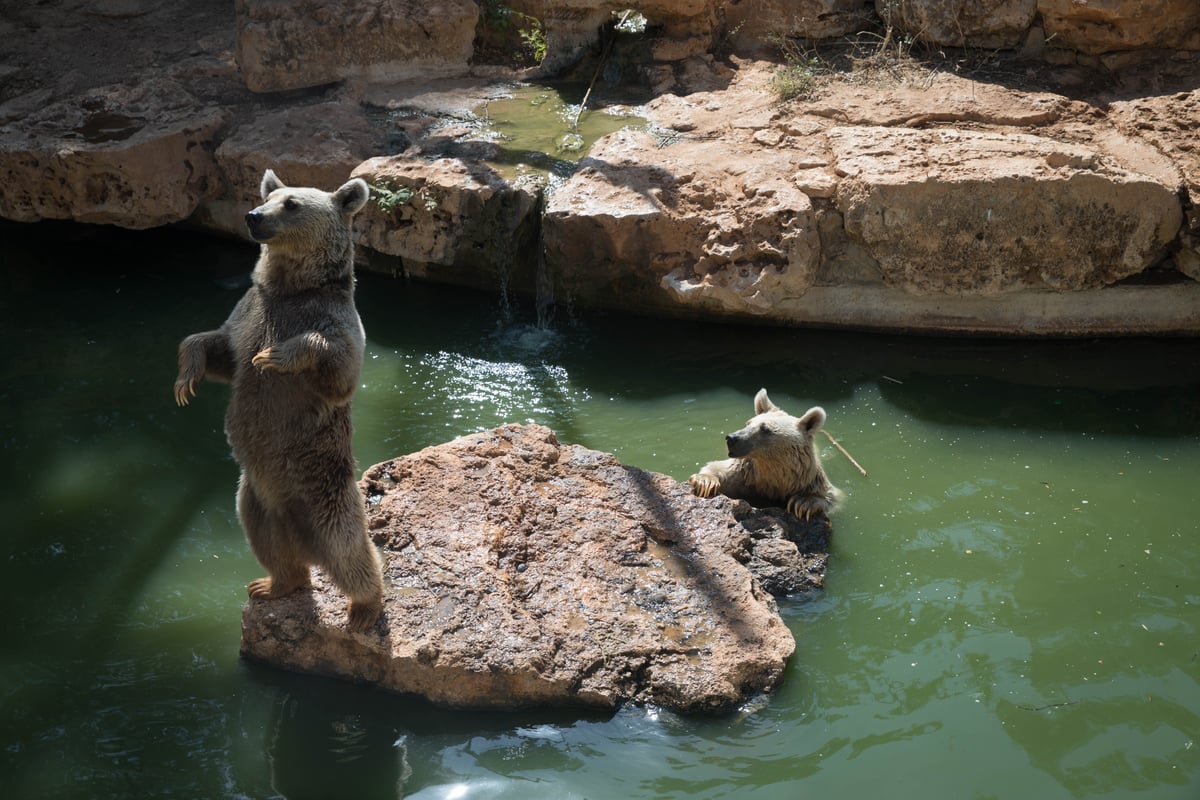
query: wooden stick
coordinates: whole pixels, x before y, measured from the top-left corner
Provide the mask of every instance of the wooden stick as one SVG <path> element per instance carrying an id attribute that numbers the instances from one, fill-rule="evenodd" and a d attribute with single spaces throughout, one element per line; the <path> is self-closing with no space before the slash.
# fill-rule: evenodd
<path id="1" fill-rule="evenodd" d="M 833 445 L 856 467 L 864 477 L 868 476 L 867 472 L 831 434 L 826 429 L 822 428 L 822 431 Z"/>
<path id="2" fill-rule="evenodd" d="M 593 88 L 600 75 L 605 61 L 617 35 L 616 28 L 625 23 L 626 19 L 633 13 L 634 9 L 628 9 L 623 14 L 614 28 L 614 32 L 612 36 L 605 45 L 591 81 L 586 91 L 582 101 L 574 119 L 571 125 L 572 130 L 577 131 L 580 117 L 587 103 Z"/>

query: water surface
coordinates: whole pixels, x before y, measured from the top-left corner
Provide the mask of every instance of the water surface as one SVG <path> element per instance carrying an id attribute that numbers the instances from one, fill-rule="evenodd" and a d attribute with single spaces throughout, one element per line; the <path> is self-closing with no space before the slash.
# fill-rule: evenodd
<path id="1" fill-rule="evenodd" d="M 499 84 L 491 88 L 495 95 L 472 110 L 446 116 L 435 127 L 430 138 L 443 141 L 442 146 L 447 153 L 473 142 L 490 142 L 496 147 L 471 154 L 511 182 L 559 185 L 569 178 L 599 138 L 622 129 L 646 130 L 651 124 L 639 114 L 639 103 L 648 98 L 644 93 L 605 85 L 601 82 L 590 95 L 586 85 L 560 82 L 554 85 L 521 83 Z M 375 114 L 388 136 L 402 148 L 412 143 L 403 131 L 402 120 L 413 115 L 425 116 L 426 112 L 403 108 Z"/>
<path id="2" fill-rule="evenodd" d="M 236 472 L 221 431 L 227 388 L 205 384 L 189 408 L 174 406 L 175 346 L 183 335 L 220 324 L 243 290 L 254 250 L 170 232 L 136 234 L 78 228 L 3 225 L 5 269 L 0 276 L 0 436 L 6 596 L 0 781 L 9 797 L 704 798 L 1143 798 L 1193 800 L 1200 795 L 1200 548 L 1196 547 L 1200 464 L 1200 342 L 1184 340 L 1043 343 L 921 339 L 675 323 L 560 311 L 552 331 L 534 327 L 532 303 L 363 275 L 358 298 L 369 341 L 363 384 L 355 403 L 356 453 L 362 466 L 508 421 L 551 425 L 563 441 L 615 452 L 623 461 L 682 478 L 721 453 L 723 433 L 742 425 L 760 385 L 789 411 L 823 404 L 829 428 L 870 473 L 864 478 L 831 447 L 822 448 L 829 475 L 849 496 L 836 524 L 826 592 L 780 602 L 799 644 L 781 691 L 732 715 L 692 718 L 640 706 L 607 713 L 560 710 L 484 714 L 439 710 L 412 699 L 245 663 L 236 655 L 245 582 L 259 575 L 233 512 Z"/>

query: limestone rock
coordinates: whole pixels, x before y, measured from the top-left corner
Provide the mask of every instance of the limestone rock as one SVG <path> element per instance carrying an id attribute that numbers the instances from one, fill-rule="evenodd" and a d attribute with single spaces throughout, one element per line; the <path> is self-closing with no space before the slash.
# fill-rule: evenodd
<path id="1" fill-rule="evenodd" d="M 821 551 L 800 554 L 787 538 L 799 523 L 781 510 L 755 511 L 739 500 L 700 500 L 672 478 L 623 465 L 611 455 L 560 443 L 548 428 L 511 425 L 462 438 L 369 468 L 362 482 L 373 536 L 385 553 L 386 612 L 379 628 L 367 634 L 349 634 L 344 627 L 344 601 L 318 572 L 314 590 L 275 601 L 251 601 L 243 612 L 242 652 L 281 667 L 370 682 L 393 691 L 419 694 L 438 704 L 476 708 L 571 704 L 610 708 L 624 701 L 645 701 L 688 712 L 724 708 L 778 685 L 795 644 L 772 598 L 738 559 L 766 568 L 765 577 L 783 591 L 819 585 L 828 528 L 809 529 L 805 544 Z"/>
<path id="2" fill-rule="evenodd" d="M 221 185 L 209 145 L 229 116 L 228 112 L 198 101 L 179 85 L 169 79 L 152 79 L 134 86 L 109 85 L 39 107 L 0 127 L 0 217 L 27 222 L 43 219 L 63 219 L 141 229 L 188 219 L 202 199 L 220 192 Z"/>
<path id="3" fill-rule="evenodd" d="M 742 2 L 726 4 L 726 25 L 739 49 L 747 52 L 760 51 L 772 46 L 771 38 L 779 36 L 807 39 L 831 39 L 870 29 L 877 22 L 871 0 L 742 0 Z"/>
<path id="4" fill-rule="evenodd" d="M 811 285 L 820 259 L 820 243 L 812 203 L 791 177 L 801 169 L 804 149 L 736 150 L 722 141 L 686 141 L 661 149 L 648 134 L 622 130 L 600 141 L 566 184 L 550 196 L 542 224 L 547 261 L 555 265 L 556 297 L 578 292 L 596 302 L 654 308 L 682 304 L 761 313 L 770 310 L 781 297 L 803 295 Z"/>
<path id="5" fill-rule="evenodd" d="M 1179 175 L 1149 148 L 1125 141 L 1122 162 L 1105 150 L 1022 134 L 984 133 L 952 129 L 930 131 L 845 127 L 828 132 L 840 181 L 836 197 L 849 235 L 867 249 L 881 266 L 885 281 L 913 293 L 975 294 L 988 295 L 1030 288 L 1069 291 L 1104 286 L 1138 273 L 1161 258 L 1180 229 Z"/>
<path id="6" fill-rule="evenodd" d="M 1176 264 L 1179 271 L 1196 280 L 1200 280 L 1200 151 L 1195 144 L 1195 131 L 1200 129 L 1200 88 L 1189 91 L 1114 101 L 1110 107 L 1110 115 L 1125 136 L 1145 141 L 1169 159 L 1182 173 L 1186 201 L 1184 205 L 1186 221 L 1185 230 L 1180 237 L 1180 248 L 1176 255 Z"/>
<path id="7" fill-rule="evenodd" d="M 1157 48 L 1200 49 L 1200 5 L 1193 0 L 1095 0 L 1086 3 L 1075 0 L 1037 0 L 1038 10 L 1042 17 L 1046 36 L 1058 45 L 1092 55 L 1116 51 Z"/>
<path id="8" fill-rule="evenodd" d="M 875 7 L 881 18 L 898 30 L 930 44 L 997 48 L 1012 47 L 1021 41 L 1030 27 L 1038 10 L 1039 0 L 905 0 L 899 3 L 894 0 L 875 0 Z"/>
<path id="9" fill-rule="evenodd" d="M 310 186 L 332 191 L 345 182 L 356 167 L 383 147 L 383 134 L 371 126 L 359 103 L 346 99 L 284 108 L 259 114 L 227 133 L 216 151 L 215 158 L 229 185 L 223 196 L 201 207 L 196 221 L 207 227 L 245 237 L 244 213 L 260 203 L 260 184 L 265 169 L 273 169 L 288 186 Z"/>
<path id="10" fill-rule="evenodd" d="M 830 95 L 814 98 L 800 110 L 850 126 L 921 127 L 937 124 L 961 125 L 966 124 L 1028 128 L 1052 124 L 1063 116 L 1069 105 L 1062 95 L 1050 92 L 1014 92 L 1001 85 L 974 82 L 953 74 L 937 74 L 924 77 L 920 86 L 899 85 L 889 90 L 886 100 L 882 102 L 877 88 L 849 85 Z"/>
<path id="11" fill-rule="evenodd" d="M 385 81 L 467 74 L 480 7 L 474 0 L 384 0 L 366 3 L 361 0 L 236 0 L 235 7 L 237 22 L 237 56 L 247 87 L 256 92 L 270 92 L 316 86 L 354 77 Z"/>
<path id="12" fill-rule="evenodd" d="M 355 169 L 352 176 L 363 178 L 374 187 L 373 200 L 355 219 L 361 241 L 376 252 L 399 257 L 403 274 L 455 284 L 492 289 L 497 287 L 530 288 L 535 265 L 539 191 L 512 184 L 484 162 L 454 158 L 427 159 L 418 154 L 368 159 Z M 402 200 L 382 195 L 379 190 L 401 193 Z"/>

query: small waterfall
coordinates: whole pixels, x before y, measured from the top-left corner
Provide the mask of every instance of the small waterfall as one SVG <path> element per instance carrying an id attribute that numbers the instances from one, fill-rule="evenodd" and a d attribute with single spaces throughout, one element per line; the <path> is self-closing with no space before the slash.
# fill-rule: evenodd
<path id="1" fill-rule="evenodd" d="M 546 263 L 544 237 L 544 221 L 550 188 L 547 184 L 540 193 L 538 206 L 537 261 L 535 277 L 535 295 L 536 325 L 539 330 L 550 330 L 553 325 L 555 313 L 555 297 L 553 276 Z"/>
<path id="2" fill-rule="evenodd" d="M 500 306 L 501 315 L 504 319 L 512 316 L 512 310 L 509 296 L 510 290 L 509 284 L 516 257 L 515 250 L 517 246 L 508 230 L 500 224 L 494 224 L 492 228 L 491 239 L 501 245 L 494 250 L 495 269 L 499 282 Z"/>
<path id="3" fill-rule="evenodd" d="M 539 188 L 536 217 L 533 222 L 537 227 L 536 234 L 531 236 L 507 236 L 508 246 L 496 254 L 498 267 L 503 261 L 504 269 L 499 270 L 501 279 L 501 296 L 493 342 L 498 346 L 498 354 L 521 361 L 532 358 L 540 359 L 560 344 L 560 334 L 555 328 L 555 307 L 554 280 L 545 258 L 542 219 L 546 209 L 548 186 Z M 537 248 L 533 280 L 535 317 L 533 322 L 524 321 L 517 303 L 510 294 L 511 273 L 518 262 L 524 260 L 517 250 L 520 241 L 534 240 L 529 246 Z"/>

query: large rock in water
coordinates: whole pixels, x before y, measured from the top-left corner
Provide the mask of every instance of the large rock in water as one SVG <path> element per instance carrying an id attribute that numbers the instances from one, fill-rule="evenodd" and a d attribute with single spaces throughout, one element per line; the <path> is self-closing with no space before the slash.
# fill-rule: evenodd
<path id="1" fill-rule="evenodd" d="M 385 615 L 379 626 L 368 634 L 351 634 L 345 629 L 345 601 L 318 570 L 312 590 L 278 600 L 248 602 L 243 613 L 242 654 L 285 668 L 363 681 L 454 707 L 500 708 L 571 704 L 608 708 L 625 701 L 648 702 L 688 712 L 727 708 L 779 684 L 795 643 L 767 589 L 793 591 L 821 586 L 829 523 L 806 526 L 781 510 L 759 509 L 725 498 L 700 500 L 675 479 L 621 464 L 611 455 L 560 443 L 547 427 L 511 425 L 461 438 L 371 467 L 362 479 L 372 533 L 385 555 Z"/>

